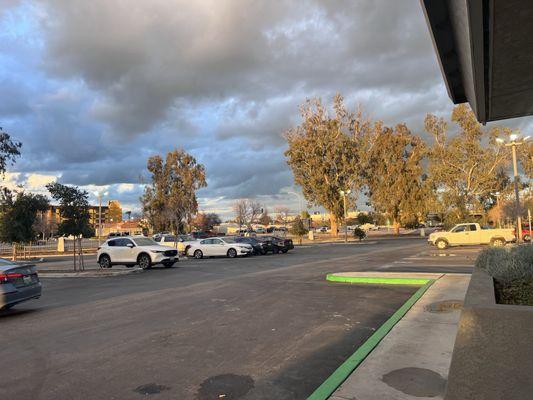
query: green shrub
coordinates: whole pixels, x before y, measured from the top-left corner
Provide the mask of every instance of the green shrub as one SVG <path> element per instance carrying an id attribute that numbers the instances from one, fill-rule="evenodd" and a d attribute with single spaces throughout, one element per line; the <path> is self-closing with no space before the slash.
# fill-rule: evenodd
<path id="1" fill-rule="evenodd" d="M 359 241 L 360 241 L 366 237 L 366 232 L 362 229 L 360 227 L 356 227 L 353 231 L 353 235 L 354 237 L 359 239 Z"/>
<path id="2" fill-rule="evenodd" d="M 510 248 L 489 248 L 482 251 L 479 255 L 475 263 L 476 267 L 483 269 L 490 275 L 499 282 L 503 284 L 507 284 L 518 281 L 529 281 L 533 280 L 533 246 L 529 245 L 523 245 Z"/>

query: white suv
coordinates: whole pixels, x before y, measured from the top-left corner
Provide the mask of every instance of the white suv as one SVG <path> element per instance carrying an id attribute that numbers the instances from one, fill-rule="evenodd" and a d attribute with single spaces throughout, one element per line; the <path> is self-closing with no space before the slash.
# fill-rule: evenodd
<path id="1" fill-rule="evenodd" d="M 142 236 L 127 237 L 113 238 L 109 239 L 99 247 L 97 254 L 97 260 L 101 268 L 110 268 L 114 265 L 124 265 L 131 267 L 138 264 L 142 269 L 148 269 L 157 264 L 161 264 L 167 268 L 172 267 L 176 261 L 179 261 L 177 255 L 177 250 L 167 246 L 163 246 L 154 241 L 153 239 Z"/>

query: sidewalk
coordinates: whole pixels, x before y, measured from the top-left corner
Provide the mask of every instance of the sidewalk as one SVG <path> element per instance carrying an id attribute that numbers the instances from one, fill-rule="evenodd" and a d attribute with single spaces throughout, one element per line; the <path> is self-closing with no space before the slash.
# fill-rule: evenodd
<path id="1" fill-rule="evenodd" d="M 464 298 L 471 275 L 457 274 L 444 274 L 434 282 L 425 293 L 358 367 L 331 396 L 331 400 L 399 400 L 442 399 L 443 397 L 460 314 L 459 306 Z M 405 273 L 393 275 L 402 275 L 409 278 L 416 274 Z M 381 276 L 387 275 L 380 272 Z"/>

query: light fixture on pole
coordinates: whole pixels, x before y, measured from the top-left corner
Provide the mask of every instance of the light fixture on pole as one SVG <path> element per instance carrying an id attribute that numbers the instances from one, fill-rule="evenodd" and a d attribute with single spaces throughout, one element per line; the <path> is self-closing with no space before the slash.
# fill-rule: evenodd
<path id="1" fill-rule="evenodd" d="M 298 199 L 299 209 L 299 213 L 301 214 L 303 210 L 301 197 L 300 196 L 298 193 L 290 191 L 288 191 L 287 194 L 291 194 L 296 196 Z"/>
<path id="2" fill-rule="evenodd" d="M 345 241 L 346 244 L 347 242 L 347 235 L 348 231 L 347 226 L 347 207 L 346 196 L 350 194 L 351 192 L 351 190 L 345 190 L 347 191 L 341 190 L 340 189 L 340 193 L 343 198 L 344 218 Z"/>
<path id="3" fill-rule="evenodd" d="M 521 213 L 519 196 L 518 171 L 517 162 L 516 147 L 524 144 L 531 136 L 527 136 L 521 139 L 519 134 L 514 133 L 509 136 L 509 140 L 505 141 L 504 139 L 498 138 L 496 140 L 497 142 L 506 146 L 507 147 L 511 147 L 512 151 L 513 172 L 514 178 L 515 203 L 516 223 L 516 229 L 517 241 L 520 242 L 522 241 L 522 230 Z"/>

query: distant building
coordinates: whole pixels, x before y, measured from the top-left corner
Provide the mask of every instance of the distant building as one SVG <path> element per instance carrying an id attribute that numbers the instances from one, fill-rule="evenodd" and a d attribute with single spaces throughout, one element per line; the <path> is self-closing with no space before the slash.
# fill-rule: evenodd
<path id="1" fill-rule="evenodd" d="M 114 222 L 122 222 L 122 209 L 118 200 L 110 200 L 107 205 L 102 205 L 101 210 L 101 220 L 102 224 Z M 61 206 L 57 205 L 49 205 L 48 210 L 44 213 L 44 218 L 52 224 L 57 225 L 62 222 L 61 213 Z M 89 212 L 89 221 L 91 226 L 96 230 L 98 227 L 100 215 L 100 207 L 97 205 L 90 205 L 88 210 Z"/>
<path id="2" fill-rule="evenodd" d="M 140 220 L 136 219 L 137 220 L 131 220 L 120 222 L 107 222 L 102 224 L 102 231 L 101 236 L 106 237 L 110 235 L 120 235 L 124 236 L 133 235 L 143 235 L 143 228 Z"/>

